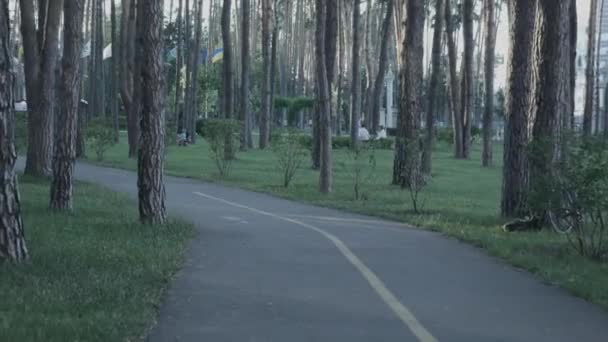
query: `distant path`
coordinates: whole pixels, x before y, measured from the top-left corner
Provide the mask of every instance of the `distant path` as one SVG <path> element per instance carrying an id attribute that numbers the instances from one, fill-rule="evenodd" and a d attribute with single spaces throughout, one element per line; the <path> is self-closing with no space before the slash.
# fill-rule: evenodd
<path id="1" fill-rule="evenodd" d="M 167 177 L 168 206 L 171 213 L 196 223 L 199 232 L 187 253 L 187 261 L 166 294 L 157 323 L 149 335 L 149 341 L 268 342 L 311 342 L 461 341 L 608 342 L 608 314 L 599 308 L 569 295 L 563 291 L 543 284 L 532 276 L 512 268 L 474 248 L 434 233 L 406 228 L 399 224 L 275 198 L 270 196 L 191 180 Z M 76 173 L 78 179 L 99 184 L 135 196 L 136 176 L 131 172 L 79 164 Z"/>

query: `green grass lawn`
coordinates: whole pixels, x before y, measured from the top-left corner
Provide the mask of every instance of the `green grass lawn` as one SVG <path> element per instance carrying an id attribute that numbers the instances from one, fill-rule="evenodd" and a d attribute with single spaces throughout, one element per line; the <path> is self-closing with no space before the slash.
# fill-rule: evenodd
<path id="1" fill-rule="evenodd" d="M 185 246 L 193 232 L 189 225 L 173 222 L 163 227 L 146 227 L 139 224 L 135 205 L 121 195 L 86 184 L 76 184 L 74 213 L 70 215 L 54 213 L 48 209 L 49 187 L 47 181 L 21 179 L 21 191 L 27 242 L 32 257 L 28 263 L 16 266 L 8 264 L 0 265 L 0 292 L 2 296 L 0 303 L 0 341 L 120 341 L 140 339 L 153 322 L 162 292 L 181 263 Z"/>
<path id="2" fill-rule="evenodd" d="M 376 151 L 377 165 L 374 176 L 364 190 L 369 198 L 365 201 L 354 201 L 350 172 L 339 164 L 348 160 L 346 151 L 335 151 L 334 192 L 326 196 L 317 192 L 318 173 L 306 167 L 297 174 L 293 184 L 289 189 L 284 190 L 274 155 L 269 151 L 256 150 L 238 154 L 230 176 L 220 182 L 227 184 L 309 203 L 392 219 L 412 224 L 418 227 L 435 230 L 485 249 L 491 254 L 534 273 L 547 282 L 564 288 L 579 296 L 608 308 L 608 264 L 593 262 L 574 254 L 563 238 L 549 232 L 508 234 L 499 229 L 503 222 L 499 217 L 502 150 L 497 146 L 495 150 L 496 167 L 486 169 L 481 167 L 479 146 L 475 147 L 471 160 L 455 160 L 448 146 L 440 146 L 434 154 L 433 167 L 433 179 L 423 195 L 425 215 L 415 215 L 412 211 L 408 193 L 390 185 L 393 155 L 391 151 Z M 200 139 L 198 145 L 185 147 L 170 146 L 167 157 L 166 172 L 170 175 L 195 178 L 207 181 L 220 181 L 215 165 L 209 157 L 206 144 Z M 136 166 L 135 161 L 127 158 L 126 138 L 108 151 L 102 164 L 110 166 L 134 170 Z"/>

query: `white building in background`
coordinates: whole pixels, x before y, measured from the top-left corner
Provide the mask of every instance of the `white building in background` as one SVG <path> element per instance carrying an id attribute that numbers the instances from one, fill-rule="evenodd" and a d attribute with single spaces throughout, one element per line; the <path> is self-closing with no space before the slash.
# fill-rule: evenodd
<path id="1" fill-rule="evenodd" d="M 397 90 L 396 82 L 396 78 L 391 66 L 390 68 L 389 66 L 387 74 L 385 77 L 385 86 L 383 92 L 383 102 L 381 106 L 380 117 L 380 125 L 381 125 L 387 128 L 396 128 L 397 126 L 398 108 L 396 100 L 396 88 Z"/>

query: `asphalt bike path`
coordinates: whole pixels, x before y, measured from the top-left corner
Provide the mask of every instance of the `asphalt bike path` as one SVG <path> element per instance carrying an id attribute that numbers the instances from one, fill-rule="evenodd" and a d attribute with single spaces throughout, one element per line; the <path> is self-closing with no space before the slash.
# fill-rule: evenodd
<path id="1" fill-rule="evenodd" d="M 440 341 L 517 341 L 552 342 L 565 341 L 608 342 L 608 313 L 600 308 L 543 283 L 535 277 L 486 255 L 482 251 L 439 234 L 410 228 L 402 224 L 294 202 L 258 193 L 187 179 L 166 177 L 167 205 L 170 214 L 196 224 L 197 233 L 186 253 L 186 261 L 165 294 L 157 321 L 147 337 L 148 341 L 278 342 L 321 341 L 325 342 Z M 76 178 L 136 197 L 136 173 L 78 163 L 76 169 Z"/>

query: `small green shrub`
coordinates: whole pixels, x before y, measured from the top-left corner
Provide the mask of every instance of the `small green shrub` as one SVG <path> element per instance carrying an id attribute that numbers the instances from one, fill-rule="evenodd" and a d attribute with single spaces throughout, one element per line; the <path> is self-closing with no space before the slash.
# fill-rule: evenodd
<path id="1" fill-rule="evenodd" d="M 351 140 L 350 137 L 345 136 L 341 136 L 339 137 L 333 137 L 332 140 L 332 148 L 335 149 L 345 149 L 350 148 L 351 144 Z"/>
<path id="2" fill-rule="evenodd" d="M 436 128 L 435 134 L 437 141 L 443 143 L 450 144 L 450 145 L 454 143 L 454 133 L 453 128 L 448 127 L 446 128 Z M 471 127 L 471 138 L 472 142 L 477 141 L 481 137 L 482 133 L 481 129 L 475 126 Z M 424 130 L 421 134 L 422 135 L 426 133 Z"/>
<path id="3" fill-rule="evenodd" d="M 196 125 L 195 129 L 196 133 L 200 135 L 202 137 L 204 137 L 204 129 L 205 125 L 208 120 L 209 119 L 200 119 L 196 120 Z"/>
<path id="4" fill-rule="evenodd" d="M 106 123 L 102 120 L 93 120 L 89 125 L 86 130 L 86 140 L 88 144 L 92 147 L 96 154 L 97 160 L 102 161 L 104 157 L 105 152 L 115 144 L 115 136 L 114 131 L 111 126 Z"/>
<path id="5" fill-rule="evenodd" d="M 436 131 L 436 137 L 437 141 L 443 143 L 450 144 L 450 145 L 454 143 L 454 133 L 452 128 L 438 128 Z"/>
<path id="6" fill-rule="evenodd" d="M 119 130 L 127 130 L 128 128 L 128 124 L 127 117 L 126 113 L 120 111 L 118 120 L 119 126 Z"/>
<path id="7" fill-rule="evenodd" d="M 219 119 L 211 119 L 206 121 L 203 130 L 202 129 L 204 139 L 208 142 L 209 146 L 210 156 L 215 162 L 219 172 L 220 177 L 228 177 L 232 163 L 239 145 L 240 133 L 240 122 L 235 120 Z"/>
<path id="8" fill-rule="evenodd" d="M 359 145 L 372 145 L 373 149 L 380 150 L 393 150 L 394 140 L 391 138 L 382 138 L 384 139 L 371 140 Z M 350 137 L 346 136 L 342 136 L 338 137 L 332 137 L 332 149 L 351 149 L 351 142 Z M 305 146 L 307 149 L 312 150 L 313 138 L 309 135 L 299 135 L 299 139 L 301 144 Z"/>
<path id="9" fill-rule="evenodd" d="M 481 137 L 482 133 L 482 129 L 476 126 L 472 126 L 471 129 L 471 136 L 472 138 L 476 138 Z"/>
<path id="10" fill-rule="evenodd" d="M 302 143 L 301 136 L 297 130 L 293 129 L 288 129 L 286 130 L 277 130 L 273 131 L 272 143 L 271 147 L 277 159 L 277 162 L 283 177 L 283 186 L 287 188 L 295 176 L 296 172 L 300 169 L 302 164 L 306 158 L 308 154 L 306 147 Z"/>
<path id="11" fill-rule="evenodd" d="M 362 199 L 368 199 L 368 194 L 364 191 L 368 184 L 373 178 L 375 174 L 376 164 L 375 152 L 373 144 L 357 144 L 356 148 L 347 150 L 347 160 L 339 163 L 339 165 L 349 174 L 352 181 L 353 191 L 353 197 L 355 201 Z"/>
<path id="12" fill-rule="evenodd" d="M 581 255 L 594 259 L 601 259 L 608 256 L 608 213 L 608 142 L 599 138 L 592 138 L 580 139 L 576 138 L 563 143 L 560 162 L 551 168 L 551 175 L 546 175 L 543 180 L 534 184 L 530 198 L 532 208 L 537 212 L 546 212 L 550 223 L 555 230 L 565 235 L 573 248 Z M 531 149 L 531 153 L 537 153 L 541 150 L 546 152 L 551 147 L 544 144 Z M 543 157 L 531 154 L 530 159 Z"/>
<path id="13" fill-rule="evenodd" d="M 310 151 L 312 150 L 313 140 L 312 136 L 306 134 L 302 134 L 299 136 L 300 144 L 301 144 Z"/>
<path id="14" fill-rule="evenodd" d="M 298 114 L 303 110 L 310 109 L 314 107 L 315 100 L 313 98 L 301 96 L 296 97 L 276 97 L 274 100 L 274 104 L 276 109 L 287 109 L 288 126 L 296 126 L 297 122 Z"/>
<path id="15" fill-rule="evenodd" d="M 380 138 L 382 139 L 377 139 L 370 142 L 372 144 L 373 144 L 375 149 L 378 150 L 392 150 L 393 148 L 394 140 L 390 138 Z"/>
<path id="16" fill-rule="evenodd" d="M 398 148 L 398 152 L 402 161 L 401 166 L 401 171 L 400 184 L 402 189 L 407 190 L 412 205 L 412 209 L 415 214 L 421 214 L 426 200 L 422 196 L 424 191 L 430 180 L 430 177 L 422 170 L 422 160 L 423 148 L 421 148 L 420 140 L 418 138 L 413 140 L 404 140 L 400 147 Z"/>

